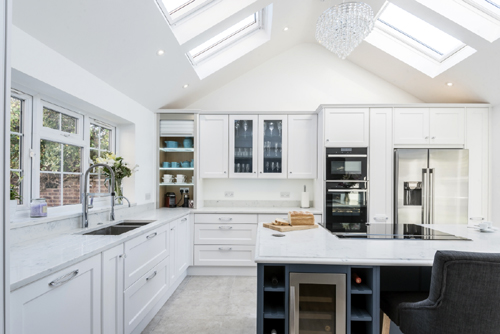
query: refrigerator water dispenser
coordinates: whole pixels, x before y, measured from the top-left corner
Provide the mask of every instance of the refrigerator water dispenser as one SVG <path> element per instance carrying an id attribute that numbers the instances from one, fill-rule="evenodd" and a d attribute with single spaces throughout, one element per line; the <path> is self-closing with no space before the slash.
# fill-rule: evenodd
<path id="1" fill-rule="evenodd" d="M 406 206 L 421 206 L 422 204 L 422 182 L 407 181 L 409 182 L 404 182 L 404 203 L 402 203 Z"/>

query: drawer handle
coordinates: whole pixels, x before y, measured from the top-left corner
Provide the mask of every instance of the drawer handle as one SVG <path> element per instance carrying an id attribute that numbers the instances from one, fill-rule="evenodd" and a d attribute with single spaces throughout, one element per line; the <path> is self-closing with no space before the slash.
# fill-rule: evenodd
<path id="1" fill-rule="evenodd" d="M 187 221 L 187 218 L 183 218 L 183 219 L 180 220 L 182 221 Z"/>
<path id="2" fill-rule="evenodd" d="M 219 218 L 220 221 L 232 221 L 232 218 Z"/>
<path id="3" fill-rule="evenodd" d="M 159 233 L 155 232 L 151 234 L 146 237 L 148 240 L 153 238 Z"/>
<path id="4" fill-rule="evenodd" d="M 79 272 L 78 268 L 77 270 L 76 270 L 61 277 L 56 279 L 53 281 L 49 283 L 49 286 L 57 287 L 69 281 L 77 276 Z"/>
<path id="5" fill-rule="evenodd" d="M 155 272 L 150 276 L 146 278 L 146 281 L 148 281 L 152 279 L 157 275 L 157 271 L 153 271 Z"/>
<path id="6" fill-rule="evenodd" d="M 230 251 L 233 249 L 230 247 L 219 247 L 219 250 L 222 251 Z"/>
<path id="7" fill-rule="evenodd" d="M 219 226 L 219 229 L 224 230 L 228 230 L 232 229 L 232 226 Z"/>

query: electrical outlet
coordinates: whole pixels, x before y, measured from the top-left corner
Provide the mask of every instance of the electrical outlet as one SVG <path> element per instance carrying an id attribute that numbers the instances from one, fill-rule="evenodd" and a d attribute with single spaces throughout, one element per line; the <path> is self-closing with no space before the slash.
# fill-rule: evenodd
<path id="1" fill-rule="evenodd" d="M 225 193 L 225 197 L 233 198 L 234 196 L 234 192 L 232 191 L 226 191 Z"/>
<path id="2" fill-rule="evenodd" d="M 280 193 L 281 197 L 282 198 L 290 198 L 290 192 L 282 192 Z"/>
<path id="3" fill-rule="evenodd" d="M 184 192 L 184 193 L 189 192 L 189 188 L 180 188 L 180 190 Z"/>

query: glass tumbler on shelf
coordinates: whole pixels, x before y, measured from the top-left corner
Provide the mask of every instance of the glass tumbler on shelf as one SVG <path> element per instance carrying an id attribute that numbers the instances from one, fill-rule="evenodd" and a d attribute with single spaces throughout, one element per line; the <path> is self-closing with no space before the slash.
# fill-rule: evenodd
<path id="1" fill-rule="evenodd" d="M 245 121 L 243 121 L 243 126 L 244 134 L 243 134 L 246 139 L 246 135 L 248 127 L 248 123 L 245 119 Z"/>
<path id="2" fill-rule="evenodd" d="M 278 157 L 278 143 L 275 143 L 275 156 Z"/>
<path id="3" fill-rule="evenodd" d="M 272 162 L 271 165 L 271 172 L 273 172 L 274 174 L 275 170 L 275 162 Z"/>
<path id="4" fill-rule="evenodd" d="M 236 137 L 239 137 L 239 135 L 238 131 L 240 126 L 239 121 L 235 121 L 235 125 Z"/>
<path id="5" fill-rule="evenodd" d="M 245 171 L 246 173 L 250 173 L 250 164 L 246 164 L 245 167 Z"/>
<path id="6" fill-rule="evenodd" d="M 277 126 L 279 133 L 279 137 L 281 137 L 282 126 L 282 122 L 278 122 Z"/>
<path id="7" fill-rule="evenodd" d="M 241 167 L 240 163 L 237 163 L 236 166 L 236 173 L 240 173 L 241 171 Z"/>
<path id="8" fill-rule="evenodd" d="M 276 172 L 280 173 L 281 171 L 280 167 L 280 163 L 278 161 L 276 164 Z"/>
<path id="9" fill-rule="evenodd" d="M 274 129 L 274 123 L 272 122 L 269 123 L 270 136 L 272 137 L 272 133 Z"/>
<path id="10" fill-rule="evenodd" d="M 269 172 L 269 166 L 270 166 L 269 162 L 266 162 L 265 165 L 265 171 L 268 172 Z"/>
<path id="11" fill-rule="evenodd" d="M 238 148 L 238 151 L 236 155 L 237 157 L 241 157 L 242 155 L 241 148 Z"/>

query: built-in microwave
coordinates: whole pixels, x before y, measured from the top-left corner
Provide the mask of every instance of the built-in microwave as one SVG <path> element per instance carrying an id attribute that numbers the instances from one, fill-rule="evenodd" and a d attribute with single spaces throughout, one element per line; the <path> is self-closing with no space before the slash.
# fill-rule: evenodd
<path id="1" fill-rule="evenodd" d="M 325 181 L 368 181 L 367 172 L 368 168 L 367 163 L 367 148 L 326 148 L 326 158 Z"/>

